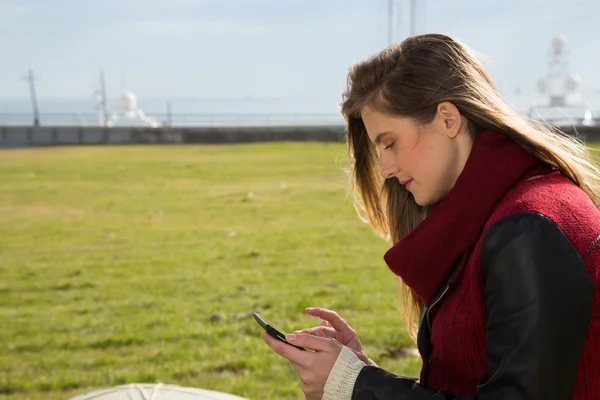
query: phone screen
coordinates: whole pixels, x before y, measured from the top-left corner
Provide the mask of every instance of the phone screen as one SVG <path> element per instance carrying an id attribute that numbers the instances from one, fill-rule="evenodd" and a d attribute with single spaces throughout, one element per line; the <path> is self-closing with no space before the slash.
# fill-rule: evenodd
<path id="1" fill-rule="evenodd" d="M 285 338 L 287 333 L 274 325 L 270 322 L 265 320 L 257 313 L 253 313 L 253 315 L 258 324 L 271 336 L 278 340 L 297 348 L 301 350 L 307 350 L 301 347 L 296 346 L 288 342 Z"/>

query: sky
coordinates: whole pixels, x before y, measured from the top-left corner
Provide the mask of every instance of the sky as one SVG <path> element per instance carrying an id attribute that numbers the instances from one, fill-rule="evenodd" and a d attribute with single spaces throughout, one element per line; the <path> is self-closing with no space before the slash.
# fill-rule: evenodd
<path id="1" fill-rule="evenodd" d="M 88 98 L 92 95 L 99 70 L 105 71 L 108 93 L 113 95 L 126 88 L 135 92 L 139 98 L 260 98 L 264 97 L 314 99 L 338 105 L 345 85 L 347 72 L 351 65 L 383 49 L 388 43 L 388 0 L 103 0 L 0 0 L 0 98 L 25 98 L 29 95 L 27 83 L 22 79 L 31 67 L 35 72 L 39 98 Z M 534 99 L 537 80 L 546 74 L 551 40 L 558 34 L 566 35 L 569 43 L 570 71 L 580 75 L 586 97 L 600 110 L 600 0 L 417 0 L 415 33 L 450 33 L 477 51 L 508 101 L 520 107 Z M 395 40 L 400 41 L 409 35 L 409 0 L 396 0 Z"/>

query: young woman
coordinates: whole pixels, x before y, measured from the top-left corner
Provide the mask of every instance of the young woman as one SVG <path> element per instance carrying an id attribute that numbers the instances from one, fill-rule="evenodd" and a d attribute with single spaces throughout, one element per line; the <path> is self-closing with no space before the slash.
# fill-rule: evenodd
<path id="1" fill-rule="evenodd" d="M 419 380 L 404 378 L 378 368 L 367 356 L 355 332 L 334 311 L 308 308 L 307 313 L 323 318 L 321 324 L 288 337 L 293 344 L 316 350 L 309 353 L 262 335 L 267 344 L 290 361 L 300 376 L 307 399 L 407 399 L 466 399 L 499 400 L 600 399 L 600 221 L 600 175 L 585 145 L 547 127 L 524 120 L 506 105 L 487 72 L 468 47 L 446 35 L 431 34 L 412 37 L 351 68 L 342 109 L 347 122 L 347 140 L 357 204 L 377 233 L 394 241 L 384 258 L 391 271 L 399 277 L 407 292 L 407 324 L 418 327 L 417 344 L 424 363 Z"/>

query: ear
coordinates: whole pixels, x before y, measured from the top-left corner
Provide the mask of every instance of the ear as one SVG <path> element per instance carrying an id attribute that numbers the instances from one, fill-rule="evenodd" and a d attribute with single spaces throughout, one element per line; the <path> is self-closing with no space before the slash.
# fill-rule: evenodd
<path id="1" fill-rule="evenodd" d="M 453 103 L 449 102 L 440 102 L 437 108 L 436 117 L 435 117 L 438 122 L 438 128 L 442 130 L 449 138 L 456 138 L 461 131 L 463 126 L 463 122 L 460 111 L 458 109 Z"/>

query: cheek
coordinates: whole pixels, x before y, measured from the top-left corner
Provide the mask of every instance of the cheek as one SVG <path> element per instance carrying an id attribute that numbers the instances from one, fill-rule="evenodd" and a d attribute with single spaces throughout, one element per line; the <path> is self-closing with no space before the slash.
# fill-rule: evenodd
<path id="1" fill-rule="evenodd" d="M 418 186 L 422 196 L 431 197 L 431 201 L 437 201 L 439 197 L 444 195 L 447 190 L 447 183 L 452 172 L 449 152 L 445 151 L 437 146 L 429 145 L 414 150 L 408 159 L 411 161 L 411 175 L 419 184 Z"/>
<path id="2" fill-rule="evenodd" d="M 441 149 L 437 147 L 431 147 L 427 153 L 423 155 L 422 159 L 423 163 L 421 166 L 422 177 L 424 185 L 431 196 L 435 197 L 434 202 L 447 194 L 452 185 L 452 177 L 454 173 L 453 162 L 453 153 L 447 149 Z"/>
<path id="3" fill-rule="evenodd" d="M 407 175 L 414 179 L 417 179 L 417 176 L 424 166 L 422 160 L 422 151 L 417 147 L 411 148 L 400 148 L 396 154 L 396 161 L 398 166 L 400 170 L 404 171 Z"/>
<path id="4" fill-rule="evenodd" d="M 445 182 L 451 173 L 451 149 L 447 149 L 446 143 L 441 143 L 429 137 L 423 137 L 414 147 L 401 149 L 397 155 L 397 159 L 398 165 L 401 170 L 405 171 L 407 175 L 419 182 L 419 186 L 426 188 L 428 192 L 438 187 L 442 190 Z"/>
<path id="5" fill-rule="evenodd" d="M 422 145 L 406 151 L 405 154 L 400 156 L 400 167 L 406 171 L 409 176 L 419 182 L 424 183 L 436 175 L 435 170 L 436 172 L 435 158 L 436 154 L 435 150 L 427 146 Z"/>

